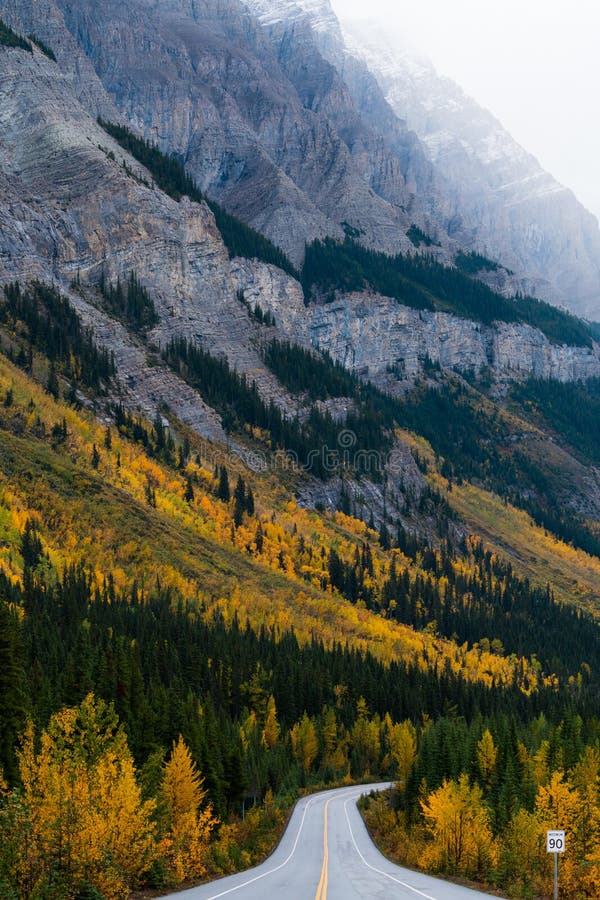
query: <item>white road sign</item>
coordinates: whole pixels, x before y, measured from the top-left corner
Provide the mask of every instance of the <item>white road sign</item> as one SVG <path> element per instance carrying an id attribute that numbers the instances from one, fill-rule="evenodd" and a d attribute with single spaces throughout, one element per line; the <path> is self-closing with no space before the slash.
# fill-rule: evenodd
<path id="1" fill-rule="evenodd" d="M 547 853 L 565 853 L 565 830 L 549 830 L 547 833 Z"/>

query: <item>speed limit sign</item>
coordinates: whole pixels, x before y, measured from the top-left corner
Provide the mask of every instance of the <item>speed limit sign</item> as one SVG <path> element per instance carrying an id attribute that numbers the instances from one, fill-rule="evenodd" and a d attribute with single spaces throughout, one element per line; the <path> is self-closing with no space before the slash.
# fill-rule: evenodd
<path id="1" fill-rule="evenodd" d="M 549 830 L 547 833 L 547 853 L 565 853 L 565 830 Z"/>

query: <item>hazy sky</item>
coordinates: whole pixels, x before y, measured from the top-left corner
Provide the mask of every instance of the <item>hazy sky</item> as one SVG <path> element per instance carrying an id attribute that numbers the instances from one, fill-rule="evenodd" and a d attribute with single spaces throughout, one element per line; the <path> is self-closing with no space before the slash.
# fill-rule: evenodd
<path id="1" fill-rule="evenodd" d="M 412 44 L 431 59 L 440 73 L 454 79 L 469 94 L 495 114 L 516 139 L 539 159 L 543 166 L 561 182 L 574 190 L 580 200 L 600 218 L 600 0 L 394 0 L 331 0 L 339 17 L 370 18 L 382 20 L 407 36 Z"/>

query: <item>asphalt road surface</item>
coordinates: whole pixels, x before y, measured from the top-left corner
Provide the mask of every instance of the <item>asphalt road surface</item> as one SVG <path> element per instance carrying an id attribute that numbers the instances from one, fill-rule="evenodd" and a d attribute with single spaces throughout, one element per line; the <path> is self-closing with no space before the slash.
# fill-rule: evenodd
<path id="1" fill-rule="evenodd" d="M 181 900 L 293 900 L 403 900 L 488 900 L 489 895 L 402 868 L 388 861 L 377 849 L 369 837 L 356 806 L 356 801 L 363 792 L 388 788 L 387 783 L 326 791 L 303 799 L 297 805 L 279 846 L 266 862 L 252 869 L 169 896 Z"/>

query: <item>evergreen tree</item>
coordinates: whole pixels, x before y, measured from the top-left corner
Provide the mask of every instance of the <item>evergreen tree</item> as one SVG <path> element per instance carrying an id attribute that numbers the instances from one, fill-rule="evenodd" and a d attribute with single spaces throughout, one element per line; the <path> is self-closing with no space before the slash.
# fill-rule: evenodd
<path id="1" fill-rule="evenodd" d="M 256 528 L 255 537 L 255 541 L 256 549 L 259 554 L 263 552 L 264 539 L 262 525 L 260 521 L 259 521 Z"/>
<path id="2" fill-rule="evenodd" d="M 230 490 L 227 470 L 225 466 L 221 465 L 219 469 L 219 480 L 217 490 L 217 497 L 224 502 L 229 502 L 230 498 Z"/>
<path id="3" fill-rule="evenodd" d="M 233 515 L 235 527 L 238 527 L 242 524 L 244 512 L 246 508 L 246 489 L 245 482 L 240 474 L 237 481 L 236 487 L 234 491 L 234 508 Z"/>
<path id="4" fill-rule="evenodd" d="M 54 360 L 50 364 L 47 383 L 47 391 L 56 399 L 58 399 L 59 393 L 59 385 Z"/>
<path id="5" fill-rule="evenodd" d="M 21 538 L 20 550 L 23 560 L 24 569 L 34 569 L 38 564 L 42 556 L 42 543 L 39 534 L 35 525 L 31 519 L 27 519 Z"/>
<path id="6" fill-rule="evenodd" d="M 23 651 L 21 643 L 21 630 L 16 616 L 5 601 L 0 600 L 0 767 L 9 783 L 15 784 L 17 777 L 16 746 L 25 725 L 25 720 L 28 709 L 27 686 Z"/>
<path id="7" fill-rule="evenodd" d="M 91 464 L 94 469 L 98 469 L 100 461 L 100 457 L 99 452 L 95 443 L 93 445 L 91 460 Z"/>

